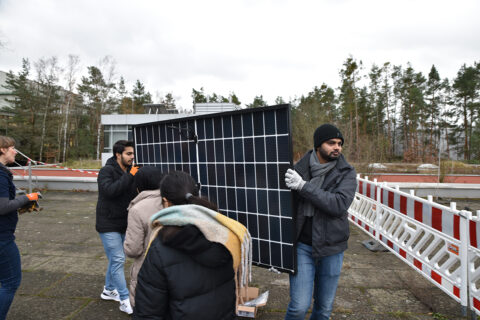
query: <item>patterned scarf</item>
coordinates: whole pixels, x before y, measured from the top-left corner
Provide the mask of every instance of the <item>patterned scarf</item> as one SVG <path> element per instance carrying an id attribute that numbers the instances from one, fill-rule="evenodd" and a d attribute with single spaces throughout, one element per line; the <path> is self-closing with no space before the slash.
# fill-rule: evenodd
<path id="1" fill-rule="evenodd" d="M 310 162 L 309 160 L 311 177 L 310 183 L 316 187 L 321 188 L 325 178 L 326 174 L 336 166 L 337 160 L 332 161 L 322 164 L 319 160 L 315 150 L 311 153 Z M 315 208 L 310 201 L 306 201 L 303 210 L 303 215 L 307 217 L 313 217 L 315 212 Z"/>
<path id="2" fill-rule="evenodd" d="M 195 225 L 209 241 L 220 243 L 224 245 L 232 255 L 235 274 L 237 297 L 239 297 L 239 290 L 243 287 L 248 287 L 248 283 L 251 279 L 252 249 L 252 243 L 250 234 L 244 225 L 219 213 L 202 206 L 194 205 L 174 205 L 158 212 L 152 216 L 150 220 L 153 229 L 149 244 L 145 254 L 146 255 L 151 244 L 157 235 L 162 226 L 172 225 L 175 226 Z"/>

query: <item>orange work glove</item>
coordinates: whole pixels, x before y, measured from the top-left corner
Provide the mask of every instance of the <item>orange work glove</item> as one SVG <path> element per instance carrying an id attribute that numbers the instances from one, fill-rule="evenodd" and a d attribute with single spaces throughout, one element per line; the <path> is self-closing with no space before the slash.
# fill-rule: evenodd
<path id="1" fill-rule="evenodd" d="M 30 202 L 31 201 L 37 201 L 40 197 L 41 199 L 41 194 L 36 192 L 32 193 L 26 195 Z"/>
<path id="2" fill-rule="evenodd" d="M 137 172 L 139 168 L 138 166 L 132 166 L 130 170 L 130 174 L 133 176 L 135 176 L 135 175 Z"/>

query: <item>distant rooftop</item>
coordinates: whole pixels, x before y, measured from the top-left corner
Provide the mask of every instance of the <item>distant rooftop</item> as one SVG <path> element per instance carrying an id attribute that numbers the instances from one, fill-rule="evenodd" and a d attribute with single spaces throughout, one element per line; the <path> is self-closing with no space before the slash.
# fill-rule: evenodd
<path id="1" fill-rule="evenodd" d="M 195 103 L 194 106 L 194 114 L 203 114 L 214 113 L 230 111 L 236 110 L 240 107 L 232 103 Z"/>
<path id="2" fill-rule="evenodd" d="M 164 104 L 144 104 L 143 106 L 145 110 L 145 114 L 178 114 L 178 110 L 174 108 L 170 108 L 168 107 Z"/>

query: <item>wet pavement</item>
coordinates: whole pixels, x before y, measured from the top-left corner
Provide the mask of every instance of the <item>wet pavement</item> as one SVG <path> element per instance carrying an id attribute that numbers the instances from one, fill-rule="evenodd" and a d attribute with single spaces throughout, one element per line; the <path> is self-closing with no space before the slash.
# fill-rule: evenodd
<path id="1" fill-rule="evenodd" d="M 129 316 L 119 311 L 117 302 L 100 300 L 107 263 L 101 242 L 95 230 L 95 207 L 98 193 L 92 192 L 57 192 L 49 191 L 44 194 L 45 198 L 42 202 L 44 210 L 37 214 L 26 214 L 20 217 L 16 235 L 22 259 L 23 280 L 6 319 L 33 319 L 129 319 Z M 386 320 L 393 319 L 467 319 L 460 316 L 460 305 L 392 254 L 387 252 L 370 252 L 361 243 L 370 238 L 352 224 L 349 248 L 345 254 L 344 266 L 337 293 L 332 319 Z M 270 297 L 266 306 L 259 309 L 257 319 L 264 320 L 283 319 L 288 302 L 288 275 L 272 273 L 265 269 L 254 267 L 252 285 L 260 288 L 261 292 L 269 289 Z M 477 209 L 479 202 L 473 203 L 465 201 L 462 206 L 472 205 Z M 127 260 L 126 275 L 131 261 Z"/>

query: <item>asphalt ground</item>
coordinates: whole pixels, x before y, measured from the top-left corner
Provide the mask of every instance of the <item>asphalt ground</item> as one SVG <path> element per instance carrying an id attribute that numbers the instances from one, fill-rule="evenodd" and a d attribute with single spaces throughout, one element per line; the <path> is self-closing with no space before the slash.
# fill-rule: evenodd
<path id="1" fill-rule="evenodd" d="M 94 228 L 97 192 L 59 192 L 47 191 L 41 204 L 44 210 L 36 214 L 29 213 L 21 216 L 16 233 L 17 241 L 22 257 L 23 280 L 7 317 L 8 320 L 49 319 L 129 319 L 129 316 L 119 311 L 117 302 L 100 300 L 107 263 L 100 239 Z M 361 243 L 370 238 L 359 229 L 352 225 L 348 249 L 345 254 L 344 265 L 336 297 L 332 319 L 388 320 L 393 319 L 467 319 L 461 316 L 460 305 L 392 254 L 388 252 L 370 252 Z M 277 274 L 255 266 L 251 285 L 259 287 L 261 292 L 269 290 L 270 296 L 267 305 L 259 309 L 257 319 L 266 320 L 283 319 L 289 299 L 289 283 L 287 274 Z M 458 203 L 480 209 L 479 202 Z M 125 270 L 128 279 L 128 268 L 132 260 L 128 260 Z"/>

